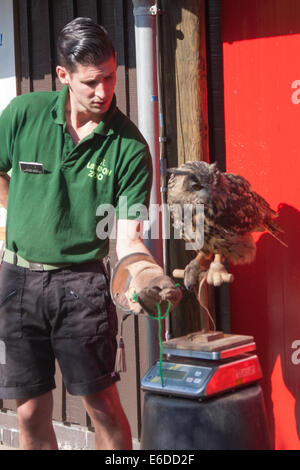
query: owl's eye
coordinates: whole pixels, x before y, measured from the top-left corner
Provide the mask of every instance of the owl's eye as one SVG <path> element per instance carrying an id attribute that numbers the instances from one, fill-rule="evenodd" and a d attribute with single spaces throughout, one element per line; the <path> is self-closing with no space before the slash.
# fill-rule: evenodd
<path id="1" fill-rule="evenodd" d="M 198 191 L 203 187 L 198 183 L 193 183 L 192 185 L 192 189 L 196 191 Z"/>

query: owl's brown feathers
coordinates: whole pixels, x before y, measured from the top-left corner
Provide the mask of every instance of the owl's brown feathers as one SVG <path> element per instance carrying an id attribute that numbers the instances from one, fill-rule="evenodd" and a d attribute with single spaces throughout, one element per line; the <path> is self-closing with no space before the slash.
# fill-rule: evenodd
<path id="1" fill-rule="evenodd" d="M 204 238 L 202 247 L 195 241 L 194 246 L 195 251 L 201 250 L 204 254 L 217 253 L 227 258 L 235 264 L 242 264 L 252 262 L 255 256 L 256 246 L 251 236 L 252 232 L 266 230 L 276 238 L 282 230 L 275 222 L 277 214 L 261 196 L 253 191 L 248 181 L 241 176 L 235 174 L 222 172 L 218 169 L 216 164 L 211 164 L 201 161 L 188 162 L 179 167 L 169 170 L 171 174 L 168 185 L 168 202 L 175 226 L 181 229 L 182 237 L 187 241 L 191 241 L 190 233 L 196 226 L 196 217 L 202 217 L 194 212 L 190 219 L 190 226 L 187 228 L 187 220 L 183 221 L 178 208 L 186 204 L 204 204 Z"/>

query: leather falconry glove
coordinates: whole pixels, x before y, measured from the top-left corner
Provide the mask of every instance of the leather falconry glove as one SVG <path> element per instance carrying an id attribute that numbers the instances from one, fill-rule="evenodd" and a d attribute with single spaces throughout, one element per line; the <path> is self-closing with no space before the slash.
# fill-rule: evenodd
<path id="1" fill-rule="evenodd" d="M 122 326 L 125 319 L 131 314 L 148 313 L 152 316 L 158 316 L 158 303 L 160 308 L 160 312 L 162 316 L 178 304 L 182 296 L 180 287 L 176 287 L 172 279 L 165 275 L 163 270 L 155 261 L 153 257 L 145 253 L 133 253 L 124 257 L 118 262 L 113 271 L 110 287 L 111 295 L 115 305 L 127 313 L 123 314 L 120 330 L 120 335 L 115 367 L 116 372 L 121 372 L 126 370 L 126 366 L 124 344 L 122 333 Z"/>
<path id="2" fill-rule="evenodd" d="M 128 269 L 132 278 L 130 285 L 130 288 L 134 290 L 138 297 L 139 306 L 132 299 L 128 299 L 134 312 L 141 307 L 147 312 L 153 315 L 157 315 L 157 304 L 160 304 L 161 312 L 163 315 L 171 302 L 171 310 L 178 304 L 182 296 L 180 288 L 176 287 L 171 278 L 164 274 L 163 270 L 153 259 L 150 261 L 139 261 L 131 265 Z M 133 292 L 131 291 L 129 295 Z"/>
<path id="3" fill-rule="evenodd" d="M 120 260 L 120 264 L 126 266 L 126 271 L 128 276 L 125 295 L 127 300 L 127 304 L 130 310 L 136 313 L 148 312 L 152 315 L 157 315 L 157 304 L 160 304 L 161 313 L 162 315 L 166 312 L 170 301 L 172 310 L 178 304 L 181 299 L 182 295 L 180 287 L 176 287 L 172 279 L 166 275 L 163 270 L 156 262 L 153 257 L 144 253 L 135 253 Z"/>

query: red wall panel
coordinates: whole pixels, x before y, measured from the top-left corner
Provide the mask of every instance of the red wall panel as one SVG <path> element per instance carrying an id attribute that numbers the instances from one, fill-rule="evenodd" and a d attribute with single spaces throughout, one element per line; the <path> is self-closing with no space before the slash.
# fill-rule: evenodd
<path id="1" fill-rule="evenodd" d="M 300 2 L 296 0 L 222 0 L 222 36 L 223 40 L 226 159 L 227 171 L 236 172 L 247 178 L 252 185 L 279 213 L 278 223 L 284 228 L 283 240 L 289 245 L 287 249 L 266 233 L 256 234 L 257 254 L 255 262 L 249 266 L 230 267 L 236 278 L 230 289 L 232 321 L 232 331 L 238 333 L 253 334 L 257 343 L 259 355 L 264 373 L 263 386 L 271 431 L 276 449 L 300 449 L 300 184 L 300 39 Z"/>

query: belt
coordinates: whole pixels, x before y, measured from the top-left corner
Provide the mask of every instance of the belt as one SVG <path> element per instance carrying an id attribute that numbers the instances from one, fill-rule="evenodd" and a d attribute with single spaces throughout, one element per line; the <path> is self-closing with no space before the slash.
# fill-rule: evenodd
<path id="1" fill-rule="evenodd" d="M 32 271 L 48 271 L 58 269 L 72 265 L 70 264 L 44 264 L 35 262 L 31 262 L 24 259 L 10 250 L 5 249 L 5 251 L 3 257 L 3 261 L 12 264 L 25 268 L 27 268 Z"/>

